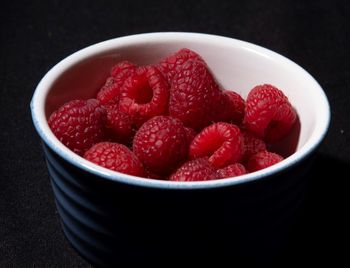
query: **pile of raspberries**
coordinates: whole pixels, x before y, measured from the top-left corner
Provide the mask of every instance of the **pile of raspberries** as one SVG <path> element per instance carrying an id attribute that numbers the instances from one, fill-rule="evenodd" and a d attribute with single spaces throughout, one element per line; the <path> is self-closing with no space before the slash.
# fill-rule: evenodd
<path id="1" fill-rule="evenodd" d="M 251 90 L 245 100 L 237 93 L 231 90 L 224 90 L 217 82 L 202 57 L 193 51 L 184 48 L 163 59 L 157 65 L 138 66 L 128 61 L 122 61 L 113 66 L 105 83 L 97 92 L 96 98 L 85 100 L 71 100 L 52 113 L 48 121 L 51 130 L 62 143 L 75 153 L 96 164 L 115 171 L 146 178 L 175 181 L 203 181 L 237 176 L 263 169 L 282 161 L 283 157 L 268 150 L 269 145 L 280 141 L 288 135 L 296 121 L 297 115 L 294 109 L 282 91 L 269 84 L 258 85 Z"/>

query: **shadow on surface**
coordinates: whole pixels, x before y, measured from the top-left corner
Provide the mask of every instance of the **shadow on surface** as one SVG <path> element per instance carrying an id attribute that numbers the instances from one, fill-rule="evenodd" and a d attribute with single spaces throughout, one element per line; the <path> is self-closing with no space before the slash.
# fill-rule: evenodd
<path id="1" fill-rule="evenodd" d="M 344 263 L 346 254 L 343 246 L 345 242 L 345 219 L 346 204 L 349 204 L 349 197 L 347 185 L 349 168 L 350 164 L 337 159 L 331 158 L 325 155 L 318 154 L 315 159 L 309 175 L 305 200 L 297 222 L 294 226 L 288 246 L 284 249 L 282 253 L 276 261 L 279 266 L 283 267 L 287 265 L 306 264 L 329 264 Z"/>

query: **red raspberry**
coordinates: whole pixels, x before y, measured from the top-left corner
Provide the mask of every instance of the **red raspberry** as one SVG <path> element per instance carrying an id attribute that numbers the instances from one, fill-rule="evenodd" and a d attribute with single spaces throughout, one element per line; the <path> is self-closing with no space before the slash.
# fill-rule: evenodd
<path id="1" fill-rule="evenodd" d="M 192 144 L 191 143 L 197 134 L 195 130 L 191 128 L 185 127 L 186 134 L 187 138 L 188 144 Z"/>
<path id="2" fill-rule="evenodd" d="M 189 156 L 192 158 L 202 157 L 205 156 L 209 156 L 209 162 L 216 168 L 220 168 L 225 166 L 239 161 L 243 153 L 243 137 L 238 127 L 232 124 L 221 122 L 215 123 L 203 129 L 194 139 L 190 145 Z"/>
<path id="3" fill-rule="evenodd" d="M 107 78 L 105 85 L 101 88 L 97 95 L 97 99 L 100 100 L 101 104 L 105 104 L 110 102 L 117 103 L 118 103 L 119 100 L 120 90 L 126 79 L 135 72 L 136 68 L 134 64 L 127 61 L 124 61 L 120 62 L 111 68 L 111 77 Z"/>
<path id="4" fill-rule="evenodd" d="M 287 135 L 296 120 L 296 113 L 287 98 L 282 91 L 271 85 L 266 84 L 257 86 L 250 91 L 246 103 L 246 111 L 244 121 L 246 128 L 251 131 L 264 138 L 266 142 L 272 143 L 281 139 Z"/>
<path id="5" fill-rule="evenodd" d="M 252 172 L 266 168 L 275 164 L 283 160 L 283 157 L 275 153 L 270 152 L 266 151 L 261 151 L 251 156 L 246 165 L 247 169 L 251 172 Z"/>
<path id="6" fill-rule="evenodd" d="M 125 146 L 121 144 L 108 142 L 103 142 L 96 144 L 92 147 L 85 153 L 84 158 L 94 163 L 106 168 L 116 171 L 131 175 L 138 176 L 144 176 L 144 170 L 141 163 L 132 151 Z"/>
<path id="7" fill-rule="evenodd" d="M 159 70 L 152 66 L 138 68 L 136 72 L 127 79 L 121 89 L 121 96 L 119 104 L 120 111 L 129 114 L 137 125 L 140 125 L 154 116 L 166 114 L 168 109 L 169 93 L 169 87 L 165 79 L 159 71 Z"/>
<path id="8" fill-rule="evenodd" d="M 136 132 L 133 143 L 133 150 L 146 168 L 155 173 L 161 175 L 166 175 L 179 165 L 179 163 L 185 159 L 188 153 L 188 145 L 186 132 L 182 123 L 180 120 L 167 116 L 156 116 L 143 124 L 137 132 Z"/>
<path id="9" fill-rule="evenodd" d="M 134 64 L 128 61 L 121 61 L 112 67 L 110 73 L 111 76 L 117 79 L 122 79 L 123 76 L 124 78 L 131 74 L 136 70 L 137 66 Z"/>
<path id="10" fill-rule="evenodd" d="M 224 100 L 223 113 L 222 118 L 219 118 L 219 121 L 223 121 L 232 122 L 238 125 L 242 123 L 244 117 L 245 103 L 244 99 L 237 93 L 229 90 L 225 90 L 224 93 L 224 97 L 223 95 Z"/>
<path id="11" fill-rule="evenodd" d="M 151 179 L 160 180 L 164 180 L 166 179 L 162 176 L 154 173 L 146 169 L 145 170 L 145 177 Z"/>
<path id="12" fill-rule="evenodd" d="M 231 177 L 234 177 L 246 174 L 247 172 L 245 168 L 242 164 L 238 163 L 234 163 L 236 164 L 232 164 L 216 171 L 213 176 L 215 179 L 219 179 Z"/>
<path id="13" fill-rule="evenodd" d="M 244 153 L 243 160 L 244 162 L 250 158 L 253 155 L 261 151 L 267 150 L 266 149 L 266 145 L 264 141 L 257 137 L 253 134 L 249 132 L 245 131 L 243 131 L 242 134 L 243 134 L 244 142 Z"/>
<path id="14" fill-rule="evenodd" d="M 113 138 L 111 139 L 122 143 L 127 143 L 132 140 L 134 130 L 133 129 L 133 123 L 131 117 L 127 114 L 120 111 L 119 112 L 118 104 L 113 104 L 115 105 L 108 105 L 106 106 L 107 116 L 106 128 L 109 133 L 109 136 Z"/>
<path id="15" fill-rule="evenodd" d="M 66 146 L 77 154 L 82 155 L 93 145 L 103 140 L 105 135 L 104 131 L 105 115 L 105 109 L 101 107 L 98 100 L 94 99 L 90 99 L 88 100 L 74 100 L 67 103 L 51 114 L 48 123 L 52 131 L 59 140 Z"/>
<path id="16" fill-rule="evenodd" d="M 222 92 L 204 63 L 200 61 L 187 61 L 178 71 L 174 78 L 170 92 L 169 112 L 171 116 L 177 117 L 183 122 L 185 126 L 190 127 L 196 130 L 200 130 L 211 123 L 217 115 L 217 110 L 222 100 Z"/>
<path id="17" fill-rule="evenodd" d="M 199 158 L 191 160 L 185 163 L 173 173 L 170 177 L 170 181 L 204 181 L 213 179 L 213 175 L 215 171 L 215 170 L 210 164 L 208 160 L 208 157 L 202 157 L 204 158 Z"/>
<path id="18" fill-rule="evenodd" d="M 119 103 L 120 87 L 117 82 L 116 84 L 114 77 L 108 77 L 105 83 L 99 91 L 96 98 L 102 103 L 100 104 L 115 103 Z"/>
<path id="19" fill-rule="evenodd" d="M 172 81 L 177 72 L 178 68 L 182 66 L 183 64 L 189 60 L 196 60 L 204 62 L 203 60 L 197 53 L 186 48 L 182 48 L 184 49 L 181 49 L 175 53 L 161 60 L 157 66 L 167 80 L 170 85 L 172 84 Z"/>

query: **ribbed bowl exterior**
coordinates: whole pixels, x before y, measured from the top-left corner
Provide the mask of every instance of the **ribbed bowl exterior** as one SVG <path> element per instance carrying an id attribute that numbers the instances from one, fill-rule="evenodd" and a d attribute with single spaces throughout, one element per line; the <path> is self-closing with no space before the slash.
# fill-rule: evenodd
<path id="1" fill-rule="evenodd" d="M 252 260 L 256 262 L 269 262 L 283 246 L 304 196 L 305 184 L 305 175 L 310 159 L 279 174 L 253 182 L 226 187 L 190 190 L 158 189 L 136 186 L 108 180 L 89 173 L 71 164 L 59 156 L 44 144 L 44 150 L 56 202 L 65 235 L 78 252 L 96 266 L 130 265 L 151 264 L 168 259 L 197 258 L 204 262 L 218 258 L 234 263 L 238 260 Z"/>

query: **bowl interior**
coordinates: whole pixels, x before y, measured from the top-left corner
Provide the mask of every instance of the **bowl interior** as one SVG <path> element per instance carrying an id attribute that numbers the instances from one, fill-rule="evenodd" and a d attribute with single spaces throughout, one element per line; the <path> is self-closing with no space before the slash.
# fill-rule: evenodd
<path id="1" fill-rule="evenodd" d="M 205 60 L 221 85 L 226 89 L 234 90 L 246 97 L 250 89 L 259 84 L 269 83 L 278 87 L 286 94 L 297 111 L 300 120 L 301 130 L 298 145 L 298 149 L 304 145 L 314 130 L 317 118 L 317 104 L 310 90 L 310 85 L 303 75 L 295 71 L 292 66 L 271 56 L 240 45 L 233 46 L 217 43 L 215 45 L 191 39 L 192 40 L 179 40 L 175 42 L 166 41 L 147 44 L 142 43 L 117 47 L 96 54 L 71 66 L 55 81 L 47 95 L 45 109 L 47 117 L 62 104 L 69 100 L 95 97 L 98 90 L 103 84 L 113 64 L 122 60 L 128 60 L 140 65 L 156 63 L 161 58 L 183 47 L 191 49 L 199 53 Z"/>
<path id="2" fill-rule="evenodd" d="M 304 154 L 309 153 L 322 139 L 327 129 L 329 118 L 329 109 L 327 100 L 322 90 L 318 84 L 306 71 L 296 64 L 280 55 L 264 48 L 245 42 L 228 38 L 202 34 L 184 33 L 153 33 L 114 39 L 91 46 L 76 53 L 67 58 L 54 67 L 44 78 L 39 85 L 36 94 L 33 98 L 33 102 L 40 98 L 43 114 L 42 118 L 48 118 L 51 113 L 64 103 L 73 99 L 90 98 L 94 97 L 99 89 L 104 83 L 111 67 L 120 60 L 128 60 L 140 65 L 156 63 L 163 57 L 184 47 L 191 49 L 199 53 L 205 60 L 219 82 L 224 88 L 233 90 L 246 97 L 250 89 L 259 84 L 270 83 L 281 89 L 288 97 L 298 114 L 300 122 L 300 133 L 297 143 L 297 152 L 307 144 L 309 144 Z M 42 128 L 47 130 L 47 122 L 40 122 L 36 125 L 46 125 Z M 34 119 L 36 111 L 41 109 L 34 107 Z"/>

